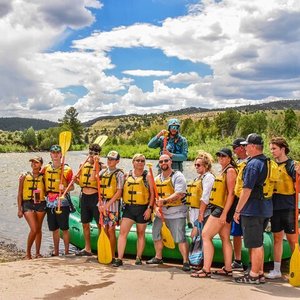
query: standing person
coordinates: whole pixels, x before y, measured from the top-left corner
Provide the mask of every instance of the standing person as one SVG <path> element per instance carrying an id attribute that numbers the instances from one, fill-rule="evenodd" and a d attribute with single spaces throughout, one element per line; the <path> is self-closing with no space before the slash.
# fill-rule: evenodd
<path id="1" fill-rule="evenodd" d="M 111 248 L 112 252 L 112 264 L 116 263 L 115 262 L 116 238 L 115 226 L 119 224 L 120 212 L 120 197 L 121 199 L 124 183 L 124 174 L 122 170 L 116 167 L 120 160 L 120 154 L 116 151 L 110 151 L 107 156 L 107 169 L 100 171 L 101 184 L 101 188 L 100 188 L 102 204 L 104 204 L 100 208 L 100 212 L 103 213 L 104 218 L 105 231 L 110 241 Z"/>
<path id="2" fill-rule="evenodd" d="M 162 130 L 155 136 L 149 141 L 148 146 L 150 148 L 161 148 L 160 155 L 165 154 L 169 156 L 172 160 L 172 169 L 175 170 L 183 171 L 183 161 L 187 161 L 188 151 L 188 144 L 186 138 L 179 134 L 180 124 L 179 119 L 170 119 L 168 122 L 168 130 Z M 166 147 L 164 147 L 164 141 L 166 137 Z"/>
<path id="3" fill-rule="evenodd" d="M 237 166 L 238 174 L 235 187 L 235 194 L 239 199 L 242 188 L 242 174 L 247 162 L 247 156 L 246 149 L 245 145 L 242 145 L 241 142 L 245 142 L 245 138 L 237 138 L 232 142 L 233 151 L 237 158 L 236 162 Z M 241 223 L 237 223 L 233 220 L 231 224 L 231 231 L 230 233 L 233 238 L 234 262 L 233 260 L 232 267 L 234 269 L 242 269 L 243 267 L 242 259 L 241 255 L 242 251 L 242 237 L 243 235 L 242 230 Z"/>
<path id="4" fill-rule="evenodd" d="M 67 193 L 65 198 L 61 200 L 61 213 L 57 213 L 57 209 L 58 205 L 59 197 L 63 192 L 64 190 L 72 180 L 73 176 L 73 171 L 66 163 L 63 167 L 61 162 L 62 156 L 62 150 L 60 145 L 51 145 L 50 152 L 51 162 L 45 166 L 42 172 L 44 175 L 45 186 L 47 207 L 46 206 L 47 218 L 48 226 L 50 231 L 52 231 L 54 247 L 54 252 L 53 250 L 52 256 L 59 256 L 59 240 L 60 242 L 59 228 L 63 233 L 63 238 L 65 251 L 65 255 L 69 254 L 69 233 L 70 195 Z M 72 184 L 69 190 L 73 190 L 74 186 Z M 63 171 L 62 182 L 61 182 L 61 174 Z"/>
<path id="5" fill-rule="evenodd" d="M 273 137 L 270 142 L 270 150 L 273 157 L 278 165 L 279 171 L 279 181 L 275 182 L 274 193 L 272 197 L 273 207 L 273 215 L 271 218 L 271 228 L 274 238 L 274 269 L 269 272 L 265 277 L 270 279 L 281 278 L 281 260 L 283 249 L 283 238 L 285 233 L 291 249 L 291 253 L 293 253 L 295 245 L 298 241 L 298 235 L 295 234 L 295 184 L 296 178 L 295 161 L 288 157 L 290 150 L 287 141 L 282 137 Z"/>
<path id="6" fill-rule="evenodd" d="M 215 178 L 211 171 L 212 167 L 213 160 L 212 156 L 208 153 L 200 150 L 194 162 L 194 166 L 198 175 L 194 180 L 188 183 L 187 188 L 186 203 L 189 207 L 189 218 L 191 223 L 195 226 L 192 231 L 192 235 L 194 235 L 195 230 L 197 227 L 197 222 L 203 222 L 208 215 L 209 214 L 206 208 L 209 203 L 209 199 L 210 195 L 214 182 Z"/>
<path id="7" fill-rule="evenodd" d="M 144 155 L 138 153 L 134 155 L 132 160 L 133 168 L 126 177 L 124 185 L 122 200 L 125 205 L 123 212 L 118 241 L 118 260 L 117 258 L 112 266 L 118 267 L 124 264 L 122 261 L 126 245 L 127 236 L 133 224 L 136 223 L 137 243 L 137 254 L 135 264 L 139 265 L 143 264 L 141 260 L 145 245 L 145 231 L 152 212 L 153 211 L 154 199 L 153 185 L 149 177 L 148 171 L 144 169 L 146 160 Z"/>
<path id="8" fill-rule="evenodd" d="M 81 189 L 80 201 L 81 213 L 81 221 L 83 228 L 84 237 L 85 243 L 85 248 L 75 253 L 78 256 L 92 256 L 90 234 L 90 223 L 94 219 L 98 227 L 99 233 L 101 228 L 99 221 L 98 194 L 96 172 L 95 163 L 99 163 L 98 158 L 101 152 L 101 147 L 97 144 L 91 144 L 89 147 L 89 155 L 88 159 L 81 168 L 82 168 L 75 182 L 80 185 Z"/>
<path id="9" fill-rule="evenodd" d="M 30 231 L 27 240 L 26 254 L 25 259 L 32 259 L 31 250 L 32 246 L 35 241 L 36 253 L 35 258 L 39 258 L 43 256 L 40 253 L 41 242 L 42 238 L 42 225 L 45 215 L 45 209 L 46 205 L 45 198 L 45 188 L 43 179 L 43 175 L 40 173 L 43 162 L 42 157 L 34 157 L 29 160 L 31 164 L 32 171 L 27 173 L 23 175 L 19 178 L 19 184 L 17 201 L 18 205 L 18 217 L 21 218 L 24 216 L 30 228 Z"/>
<path id="10" fill-rule="evenodd" d="M 162 251 L 164 246 L 161 234 L 162 223 L 161 216 L 159 212 L 159 207 L 162 207 L 162 209 L 167 227 L 169 228 L 175 243 L 178 243 L 179 250 L 183 258 L 183 264 L 182 271 L 190 271 L 190 267 L 188 259 L 188 246 L 185 235 L 187 211 L 187 207 L 183 202 L 186 192 L 186 181 L 184 175 L 179 171 L 174 171 L 171 166 L 172 162 L 171 158 L 166 154 L 162 154 L 159 159 L 159 164 L 162 172 L 154 179 L 158 190 L 159 199 L 156 200 L 156 204 L 155 211 L 156 215 L 152 227 L 152 237 L 154 242 L 155 252 L 155 257 L 154 257 L 146 262 L 148 264 L 163 264 Z"/>
<path id="11" fill-rule="evenodd" d="M 216 177 L 210 197 L 210 203 L 208 207 L 210 209 L 211 213 L 206 222 L 202 232 L 204 256 L 204 261 L 203 268 L 200 270 L 191 274 L 192 277 L 199 278 L 204 278 L 211 277 L 211 266 L 213 261 L 214 251 L 213 239 L 216 234 L 220 235 L 222 242 L 222 246 L 224 258 L 224 265 L 221 269 L 214 272 L 215 275 L 232 276 L 232 245 L 230 239 L 230 233 L 231 223 L 237 202 L 234 193 L 234 188 L 237 176 L 236 165 L 233 159 L 231 150 L 227 148 L 223 148 L 216 153 L 218 161 L 222 168 L 221 173 Z"/>
<path id="12" fill-rule="evenodd" d="M 244 244 L 250 251 L 251 271 L 243 276 L 235 278 L 236 283 L 242 283 L 259 284 L 264 282 L 264 271 L 263 273 L 264 261 L 263 234 L 265 229 L 272 214 L 272 200 L 264 197 L 263 187 L 268 173 L 267 158 L 263 153 L 263 138 L 256 133 L 248 134 L 246 141 L 241 143 L 246 145 L 246 152 L 250 158 L 248 161 L 243 173 L 243 186 L 233 219 L 237 222 L 241 221 L 244 238 Z"/>

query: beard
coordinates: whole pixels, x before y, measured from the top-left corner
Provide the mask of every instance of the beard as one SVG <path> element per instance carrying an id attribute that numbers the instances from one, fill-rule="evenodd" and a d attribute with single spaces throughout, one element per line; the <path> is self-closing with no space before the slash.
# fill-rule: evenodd
<path id="1" fill-rule="evenodd" d="M 167 164 L 165 164 L 161 166 L 161 170 L 164 171 L 170 170 L 169 169 L 169 165 Z"/>

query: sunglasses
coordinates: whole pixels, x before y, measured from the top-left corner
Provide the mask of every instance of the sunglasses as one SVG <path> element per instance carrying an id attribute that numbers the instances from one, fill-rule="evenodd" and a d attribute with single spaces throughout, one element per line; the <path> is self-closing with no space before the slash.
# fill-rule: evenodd
<path id="1" fill-rule="evenodd" d="M 135 161 L 139 163 L 145 163 L 145 160 L 143 159 L 136 159 Z"/>
<path id="2" fill-rule="evenodd" d="M 196 163 L 193 165 L 196 167 L 201 167 L 203 165 Z"/>
<path id="3" fill-rule="evenodd" d="M 226 157 L 228 156 L 223 154 L 218 154 L 217 157 L 223 157 L 221 158 Z"/>
<path id="4" fill-rule="evenodd" d="M 169 128 L 172 130 L 178 130 L 179 128 L 179 126 L 175 125 L 171 125 Z"/>
<path id="5" fill-rule="evenodd" d="M 111 157 L 107 158 L 109 161 L 114 161 L 118 159 L 110 158 Z"/>
<path id="6" fill-rule="evenodd" d="M 169 159 L 165 159 L 163 160 L 159 160 L 159 164 L 167 163 L 171 160 Z"/>
<path id="7" fill-rule="evenodd" d="M 90 150 L 89 153 L 89 155 L 99 155 L 99 152 Z"/>

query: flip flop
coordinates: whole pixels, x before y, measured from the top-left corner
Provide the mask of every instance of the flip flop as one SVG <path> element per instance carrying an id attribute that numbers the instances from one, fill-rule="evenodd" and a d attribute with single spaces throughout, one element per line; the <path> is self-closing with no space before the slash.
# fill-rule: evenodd
<path id="1" fill-rule="evenodd" d="M 43 258 L 43 255 L 39 254 L 36 254 L 35 257 L 35 259 L 42 258 Z"/>
<path id="2" fill-rule="evenodd" d="M 194 272 L 190 274 L 191 277 L 196 278 L 211 278 L 211 272 L 207 272 L 206 270 L 202 268 L 200 271 Z"/>
<path id="3" fill-rule="evenodd" d="M 217 270 L 212 273 L 215 275 L 228 276 L 232 276 L 232 270 L 229 271 L 225 269 L 225 266 L 224 266 L 219 270 Z"/>

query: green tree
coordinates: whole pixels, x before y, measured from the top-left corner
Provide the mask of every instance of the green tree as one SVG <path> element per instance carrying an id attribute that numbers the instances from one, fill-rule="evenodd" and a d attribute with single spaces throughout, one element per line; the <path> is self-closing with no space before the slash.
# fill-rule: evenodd
<path id="1" fill-rule="evenodd" d="M 72 131 L 73 135 L 72 138 L 74 143 L 77 144 L 81 144 L 82 142 L 84 129 L 82 124 L 78 118 L 78 113 L 74 107 L 69 107 L 71 108 L 67 109 L 63 118 L 58 120 L 60 124 L 60 125 L 64 130 L 68 130 Z"/>
<path id="2" fill-rule="evenodd" d="M 32 149 L 34 149 L 35 148 L 37 144 L 37 140 L 35 132 L 32 126 L 26 130 L 24 130 L 22 138 L 23 138 L 23 141 L 24 145 Z"/>
<path id="3" fill-rule="evenodd" d="M 296 136 L 297 132 L 297 117 L 293 109 L 287 109 L 284 113 L 284 134 L 289 138 Z"/>
<path id="4" fill-rule="evenodd" d="M 240 118 L 240 113 L 233 109 L 229 109 L 222 113 L 218 114 L 216 118 L 215 119 L 215 123 L 218 129 L 219 133 L 222 137 L 226 136 L 230 136 L 233 135 Z"/>

